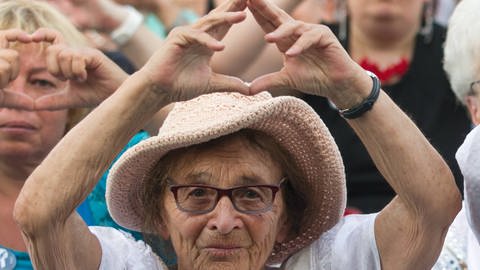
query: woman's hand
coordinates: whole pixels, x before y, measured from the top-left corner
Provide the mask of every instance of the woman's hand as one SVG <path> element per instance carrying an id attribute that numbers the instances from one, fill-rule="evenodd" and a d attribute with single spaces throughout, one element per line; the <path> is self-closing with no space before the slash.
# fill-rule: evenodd
<path id="1" fill-rule="evenodd" d="M 251 85 L 251 92 L 256 93 L 266 90 L 273 92 L 279 90 L 290 90 L 294 89 L 305 93 L 328 97 L 340 108 L 349 108 L 359 103 L 368 95 L 372 85 L 372 81 L 366 74 L 348 55 L 332 32 L 326 26 L 315 24 L 310 24 L 295 20 L 282 10 L 267 0 L 249 0 L 248 5 L 256 20 L 267 34 L 265 37 L 268 42 L 275 43 L 284 56 L 284 67 L 278 72 L 265 75 L 253 81 Z"/>
<path id="2" fill-rule="evenodd" d="M 210 66 L 210 59 L 214 52 L 223 50 L 224 46 L 220 41 L 225 35 L 233 23 L 234 24 L 243 21 L 247 15 L 243 11 L 246 6 L 246 0 L 231 0 L 225 2 L 193 25 L 175 28 L 169 35 L 160 49 L 156 52 L 139 72 L 143 73 L 156 93 L 162 95 L 170 102 L 187 100 L 205 93 L 224 91 L 235 91 L 248 94 L 250 88 L 237 78 L 219 74 L 213 72 Z"/>
<path id="3" fill-rule="evenodd" d="M 51 110 L 64 109 L 78 107 L 94 107 L 100 103 L 114 92 L 128 76 L 125 72 L 98 50 L 90 48 L 73 48 L 63 43 L 61 35 L 54 30 L 42 28 L 32 34 L 32 40 L 36 42 L 46 42 L 51 43 L 47 49 L 47 67 L 49 72 L 53 75 L 63 80 L 69 80 L 69 84 L 64 91 L 40 97 L 35 100 L 35 109 L 42 110 L 46 109 Z"/>
<path id="4" fill-rule="evenodd" d="M 9 91 L 7 86 L 11 81 L 15 80 L 19 72 L 19 57 L 17 50 L 10 48 L 10 44 L 14 42 L 23 43 L 31 43 L 31 38 L 27 33 L 17 29 L 6 30 L 0 31 L 0 107 L 28 110 L 32 110 L 34 107 L 34 100 L 29 96 L 24 93 L 13 91 Z"/>

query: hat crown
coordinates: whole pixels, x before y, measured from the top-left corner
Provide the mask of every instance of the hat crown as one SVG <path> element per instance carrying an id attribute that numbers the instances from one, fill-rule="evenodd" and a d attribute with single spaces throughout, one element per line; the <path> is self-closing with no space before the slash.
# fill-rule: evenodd
<path id="1" fill-rule="evenodd" d="M 172 110 L 168 115 L 159 131 L 159 135 L 167 136 L 172 135 L 178 136 L 183 133 L 190 134 L 198 130 L 207 130 L 211 127 L 228 126 L 235 124 L 238 120 L 249 112 L 254 111 L 266 101 L 273 98 L 268 92 L 263 92 L 256 95 L 248 96 L 233 92 L 225 92 L 221 93 L 213 93 L 200 96 L 194 99 L 182 102 L 177 102 Z"/>

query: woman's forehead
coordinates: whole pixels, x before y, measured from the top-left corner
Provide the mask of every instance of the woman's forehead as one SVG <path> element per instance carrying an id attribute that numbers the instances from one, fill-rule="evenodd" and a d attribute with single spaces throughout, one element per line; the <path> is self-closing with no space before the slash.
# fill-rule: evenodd
<path id="1" fill-rule="evenodd" d="M 220 173 L 212 173 L 204 171 L 198 172 L 192 172 L 187 174 L 179 179 L 172 179 L 175 184 L 196 184 L 218 186 L 234 186 L 255 185 L 276 184 L 278 179 L 270 177 L 272 175 L 269 173 L 257 173 L 249 171 L 240 171 L 227 175 Z"/>
<path id="2" fill-rule="evenodd" d="M 259 149 L 252 147 L 247 147 L 248 142 L 244 139 L 234 137 L 223 142 L 211 148 L 203 148 L 196 151 L 187 151 L 179 155 L 178 161 L 174 165 L 173 176 L 182 178 L 184 182 L 210 184 L 214 183 L 229 182 L 233 184 L 271 184 L 278 180 L 281 175 L 280 165 L 271 158 L 270 155 Z"/>

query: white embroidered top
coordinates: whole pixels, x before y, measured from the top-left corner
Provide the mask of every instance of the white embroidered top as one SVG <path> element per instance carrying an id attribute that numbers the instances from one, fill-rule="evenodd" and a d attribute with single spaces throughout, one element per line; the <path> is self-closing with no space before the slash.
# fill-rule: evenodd
<path id="1" fill-rule="evenodd" d="M 464 142 L 458 150 L 456 154 L 456 158 L 464 177 L 464 194 L 465 198 L 462 211 L 457 216 L 447 234 L 444 246 L 439 258 L 433 269 L 436 270 L 451 270 L 480 269 L 480 247 L 479 243 L 480 237 L 480 127 L 475 127 L 467 136 Z"/>
<path id="2" fill-rule="evenodd" d="M 301 269 L 350 269 L 369 270 L 380 269 L 380 263 L 373 233 L 374 220 L 376 215 L 353 215 L 345 218 L 329 231 L 323 234 L 322 237 L 290 259 L 287 263 L 286 269 L 300 270 Z M 127 233 L 112 228 L 102 227 L 90 227 L 90 229 L 97 237 L 101 243 L 102 253 L 101 270 L 122 269 L 140 269 L 159 270 L 167 268 L 154 253 L 149 246 L 142 241 L 137 241 Z M 312 257 L 310 254 L 316 254 Z"/>

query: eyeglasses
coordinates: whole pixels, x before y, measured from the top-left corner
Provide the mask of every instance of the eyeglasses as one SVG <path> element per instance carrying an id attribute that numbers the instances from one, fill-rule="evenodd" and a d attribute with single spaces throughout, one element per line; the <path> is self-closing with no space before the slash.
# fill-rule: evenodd
<path id="1" fill-rule="evenodd" d="M 476 94 L 474 87 L 475 85 L 480 83 L 480 80 L 479 80 L 472 82 L 470 85 L 470 93 L 469 91 L 468 95 L 475 96 Z"/>
<path id="2" fill-rule="evenodd" d="M 182 211 L 195 214 L 204 214 L 212 211 L 216 206 L 219 200 L 224 196 L 228 196 L 234 207 L 239 212 L 247 214 L 256 214 L 265 212 L 271 210 L 275 196 L 286 178 L 282 178 L 278 185 L 250 185 L 234 187 L 235 188 L 223 189 L 206 185 L 175 185 L 171 184 L 169 187 L 174 196 L 178 208 Z"/>

